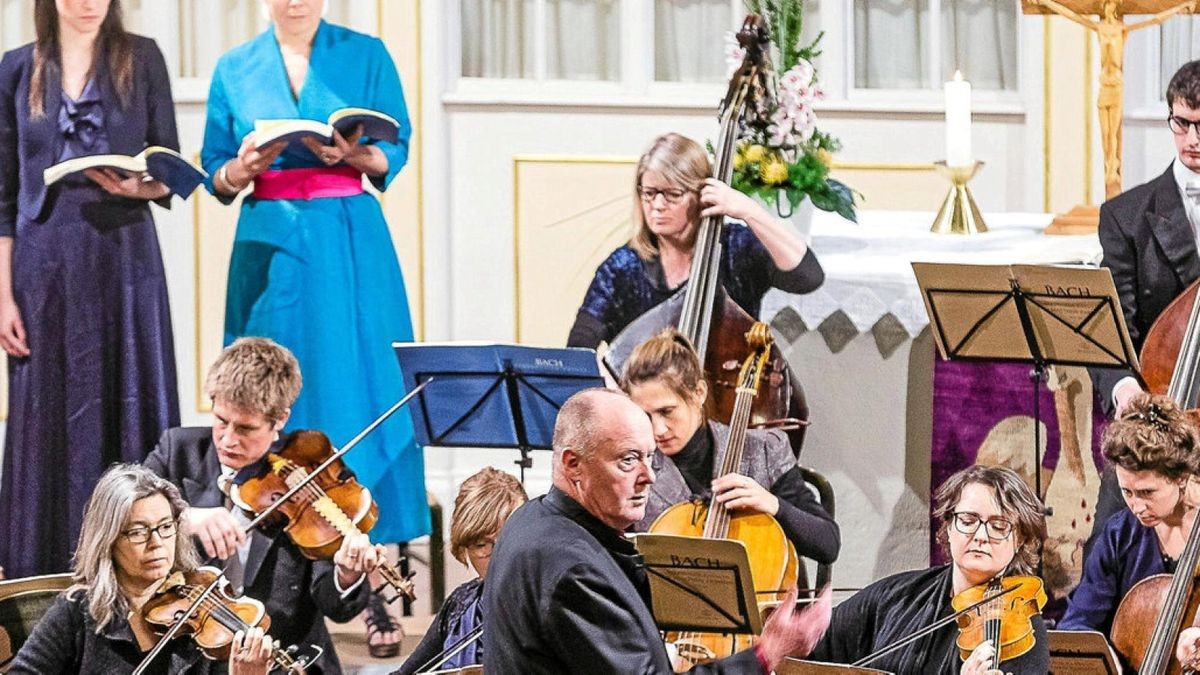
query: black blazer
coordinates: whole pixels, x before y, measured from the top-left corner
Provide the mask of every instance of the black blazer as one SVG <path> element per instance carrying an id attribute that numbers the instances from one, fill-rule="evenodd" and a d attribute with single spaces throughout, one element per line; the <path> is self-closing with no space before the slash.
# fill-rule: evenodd
<path id="1" fill-rule="evenodd" d="M 1146 333 L 1168 304 L 1200 276 L 1200 259 L 1192 226 L 1189 221 L 1171 167 L 1167 170 L 1157 178 L 1131 189 L 1104 203 L 1100 210 L 1099 236 L 1103 251 L 1102 266 L 1110 269 L 1120 298 L 1125 319 L 1134 347 L 1140 353 Z M 1090 369 L 1096 390 L 1107 413 L 1112 414 L 1111 390 L 1120 379 L 1131 374 L 1123 369 Z"/>
<path id="2" fill-rule="evenodd" d="M 29 220 L 40 220 L 46 207 L 48 188 L 44 185 L 43 171 L 54 163 L 64 141 L 56 126 L 63 93 L 59 82 L 47 83 L 45 99 L 45 116 L 35 120 L 29 116 L 28 95 L 33 62 L 33 43 L 6 52 L 0 62 L 0 236 L 13 236 L 18 214 Z M 170 81 L 165 61 L 155 42 L 143 36 L 130 35 L 133 53 L 134 76 L 127 104 L 123 107 L 105 68 L 96 68 L 105 117 L 105 126 L 111 153 L 135 155 L 151 144 L 178 150 L 179 146 Z M 157 203 L 169 206 L 169 195 Z"/>
<path id="3" fill-rule="evenodd" d="M 483 589 L 484 643 L 484 672 L 490 675 L 629 674 L 647 675 L 673 673 L 660 633 L 646 602 L 649 592 L 644 568 L 632 545 L 556 487 L 518 508 L 503 526 L 488 567 L 488 580 Z M 762 672 L 754 651 L 746 650 L 715 662 L 695 667 L 689 672 L 713 675 Z"/>
<path id="4" fill-rule="evenodd" d="M 255 531 L 251 535 L 251 544 L 246 563 L 244 584 L 246 594 L 263 602 L 271 619 L 270 634 L 285 645 L 316 644 L 325 650 L 324 656 L 309 673 L 340 674 L 342 671 L 324 622 L 326 616 L 339 623 L 349 621 L 365 608 L 369 592 L 366 580 L 343 600 L 334 583 L 334 567 L 330 561 L 309 561 L 284 533 Z M 215 507 L 224 505 L 224 496 L 216 484 L 221 471 L 209 427 L 169 428 L 145 461 L 146 466 L 179 487 L 185 500 L 193 507 Z M 221 561 L 210 560 L 206 563 L 221 567 Z"/>

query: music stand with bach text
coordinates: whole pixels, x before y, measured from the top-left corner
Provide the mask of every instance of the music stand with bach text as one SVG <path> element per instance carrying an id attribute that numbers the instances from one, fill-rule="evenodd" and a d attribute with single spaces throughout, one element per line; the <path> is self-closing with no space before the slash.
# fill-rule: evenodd
<path id="1" fill-rule="evenodd" d="M 399 361 L 406 390 L 410 391 L 423 381 L 432 380 L 409 406 L 417 440 L 422 446 L 512 448 L 520 451 L 521 457 L 517 462 L 523 483 L 526 469 L 532 467 L 531 450 L 551 449 L 554 424 L 559 408 L 572 395 L 581 390 L 604 385 L 593 350 L 574 348 L 542 348 L 501 344 L 425 344 L 396 342 L 393 346 Z"/>

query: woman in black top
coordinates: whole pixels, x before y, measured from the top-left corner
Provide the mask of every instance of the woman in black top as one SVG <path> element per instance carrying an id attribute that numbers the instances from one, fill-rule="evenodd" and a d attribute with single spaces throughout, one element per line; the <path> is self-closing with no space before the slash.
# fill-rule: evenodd
<path id="1" fill-rule="evenodd" d="M 175 486 L 140 465 L 116 465 L 101 477 L 85 511 L 75 559 L 74 585 L 57 598 L 16 655 L 9 674 L 60 675 L 84 673 L 131 674 L 158 640 L 141 613 L 141 608 L 170 574 L 195 569 L 198 559 L 192 540 L 180 518 L 187 507 Z M 150 664 L 149 673 L 201 675 L 218 672 L 219 664 L 206 659 L 190 638 L 176 638 Z M 258 627 L 245 634 L 237 633 L 229 662 L 230 675 L 267 675 L 270 650 L 276 646 Z"/>

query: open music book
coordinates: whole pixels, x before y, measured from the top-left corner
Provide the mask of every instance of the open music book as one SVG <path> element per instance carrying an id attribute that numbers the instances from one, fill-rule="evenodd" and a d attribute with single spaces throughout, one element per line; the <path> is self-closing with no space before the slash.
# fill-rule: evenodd
<path id="1" fill-rule="evenodd" d="M 44 184 L 49 186 L 69 175 L 92 168 L 110 168 L 127 174 L 145 173 L 165 184 L 174 193 L 185 199 L 207 178 L 207 173 L 187 160 L 176 151 L 159 146 L 151 146 L 136 155 L 105 154 L 75 157 L 46 168 L 43 174 Z"/>
<path id="2" fill-rule="evenodd" d="M 326 145 L 331 145 L 335 128 L 343 137 L 351 135 L 359 124 L 363 125 L 363 136 L 394 143 L 398 140 L 399 121 L 384 113 L 364 108 L 348 107 L 333 111 L 326 122 L 306 119 L 260 119 L 255 122 L 255 135 L 256 147 L 261 147 L 280 140 L 285 140 L 290 143 L 299 141 L 305 137 L 312 137 Z"/>

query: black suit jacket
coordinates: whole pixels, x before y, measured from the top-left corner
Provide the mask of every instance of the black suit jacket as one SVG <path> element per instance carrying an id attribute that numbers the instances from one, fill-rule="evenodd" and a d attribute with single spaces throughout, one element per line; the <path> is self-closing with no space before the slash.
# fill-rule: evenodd
<path id="1" fill-rule="evenodd" d="M 1189 221 L 1170 167 L 1165 172 L 1153 180 L 1133 188 L 1104 203 L 1100 211 L 1099 236 L 1103 251 L 1102 266 L 1110 269 L 1119 295 L 1126 323 L 1135 349 L 1140 353 L 1147 331 L 1169 303 L 1200 276 L 1200 259 L 1192 226 Z M 1093 382 L 1107 412 L 1112 415 L 1112 389 L 1121 378 L 1131 375 L 1128 371 L 1116 369 L 1091 369 Z"/>
<path id="2" fill-rule="evenodd" d="M 627 674 L 666 674 L 673 673 L 663 641 L 648 607 L 646 573 L 632 544 L 587 512 L 583 507 L 555 487 L 519 508 L 503 526 L 488 568 L 488 581 L 483 588 L 483 615 L 486 619 L 484 671 L 490 675 Z M 762 671 L 754 652 L 747 650 L 688 672 L 754 674 Z"/>
<path id="3" fill-rule="evenodd" d="M 251 532 L 251 543 L 245 566 L 245 594 L 263 602 L 271 619 L 270 634 L 286 646 L 316 644 L 325 650 L 324 656 L 309 673 L 340 674 L 342 671 L 324 622 L 325 615 L 337 622 L 348 622 L 365 607 L 370 589 L 365 581 L 343 600 L 334 583 L 334 567 L 329 561 L 309 561 L 283 532 Z M 185 500 L 193 507 L 220 507 L 225 503 L 217 483 L 221 471 L 209 426 L 168 429 L 145 461 L 146 466 L 179 487 Z M 221 561 L 211 560 L 206 563 L 222 567 Z"/>

